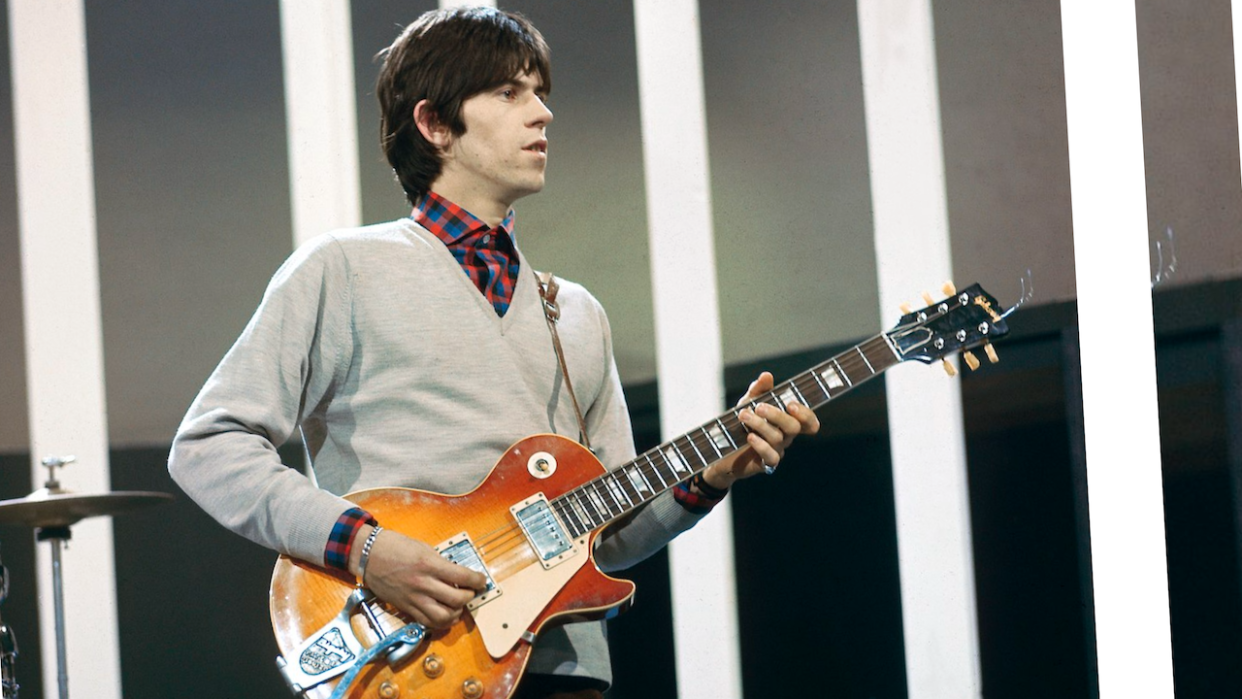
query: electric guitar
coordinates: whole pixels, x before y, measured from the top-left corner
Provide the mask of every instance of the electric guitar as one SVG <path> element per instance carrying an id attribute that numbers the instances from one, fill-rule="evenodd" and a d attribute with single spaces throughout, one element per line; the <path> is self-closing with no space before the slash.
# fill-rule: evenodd
<path id="1" fill-rule="evenodd" d="M 628 606 L 635 590 L 633 583 L 604 575 L 593 562 L 593 544 L 603 529 L 694 474 L 746 446 L 746 430 L 739 418 L 740 406 L 609 471 L 578 443 L 550 433 L 527 437 L 509 448 L 479 487 L 464 495 L 450 496 L 406 488 L 374 488 L 345 496 L 372 514 L 386 527 L 433 545 L 444 558 L 485 574 L 488 588 L 473 598 L 461 620 L 448 629 L 430 632 L 357 586 L 352 577 L 284 556 L 276 564 L 271 585 L 270 613 L 281 656 L 276 662 L 292 692 L 311 698 L 505 699 L 512 694 L 526 665 L 537 633 L 547 625 L 612 616 Z M 794 401 L 815 409 L 903 361 L 930 363 L 961 350 L 972 370 L 980 363 L 969 350 L 982 346 L 993 362 L 997 360 L 990 342 L 1008 333 L 1007 314 L 978 284 L 959 292 L 946 285 L 946 298 L 915 312 L 907 308 L 895 328 L 879 334 L 778 385 L 748 405 L 766 402 L 782 408 Z"/>

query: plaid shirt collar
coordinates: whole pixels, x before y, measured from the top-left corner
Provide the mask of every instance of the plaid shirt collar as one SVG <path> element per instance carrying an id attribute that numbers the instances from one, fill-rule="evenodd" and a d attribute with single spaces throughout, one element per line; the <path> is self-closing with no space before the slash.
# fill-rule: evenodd
<path id="1" fill-rule="evenodd" d="M 456 204 L 433 192 L 429 191 L 416 202 L 412 216 L 415 221 L 429 231 L 449 247 L 465 244 L 472 247 L 477 245 L 479 235 L 494 231 L 489 226 L 472 214 Z M 515 213 L 511 208 L 501 224 L 494 229 L 496 233 L 502 233 L 512 239 L 514 234 Z"/>

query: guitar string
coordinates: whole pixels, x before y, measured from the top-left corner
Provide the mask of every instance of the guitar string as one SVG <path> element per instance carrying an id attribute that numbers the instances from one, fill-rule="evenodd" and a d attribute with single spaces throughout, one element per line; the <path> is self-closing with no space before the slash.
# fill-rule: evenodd
<path id="1" fill-rule="evenodd" d="M 582 498 L 580 492 L 594 486 L 598 497 L 603 498 L 597 483 L 612 475 L 621 489 L 632 501 L 628 509 L 613 497 L 621 512 L 615 515 L 609 510 L 607 519 L 602 523 L 585 522 L 594 530 L 644 504 L 671 487 L 659 474 L 653 454 L 668 462 L 660 450 L 674 446 L 677 441 L 686 440 L 697 447 L 698 433 L 704 433 L 702 446 L 715 451 L 719 456 L 715 459 L 700 458 L 706 463 L 696 471 L 744 449 L 749 431 L 740 420 L 739 411 L 763 403 L 783 406 L 784 401 L 779 399 L 792 386 L 801 404 L 808 395 L 817 397 L 809 407 L 816 409 L 892 366 L 891 350 L 881 334 L 829 359 L 779 385 L 742 406 L 737 406 L 714 419 L 680 436 L 646 451 L 620 467 L 586 482 L 550 501 L 566 527 L 570 521 L 567 512 L 570 508 L 568 497 Z M 480 558 L 496 559 L 518 548 L 526 540 L 519 525 L 510 524 L 496 529 L 479 538 L 476 545 Z M 660 482 L 663 488 L 645 498 L 631 481 L 632 495 L 625 487 L 627 480 L 622 472 L 627 470 L 638 471 L 649 483 Z M 824 383 L 818 376 L 834 365 L 836 370 L 845 373 L 847 382 L 835 394 L 831 392 L 834 387 Z M 390 618 L 404 619 L 405 615 L 382 601 L 367 601 L 368 605 L 381 621 Z M 728 433 L 731 446 L 727 449 L 710 446 L 705 432 L 720 426 Z M 867 358 L 868 350 L 885 349 L 884 360 L 877 371 Z M 674 483 L 681 482 L 674 469 L 669 475 L 675 479 Z M 854 379 L 863 369 L 867 370 L 860 379 Z M 703 457 L 708 452 L 699 451 Z M 740 428 L 740 435 L 733 433 Z"/>
<path id="2" fill-rule="evenodd" d="M 628 508 L 618 500 L 606 484 L 601 491 L 600 483 L 605 477 L 614 476 L 621 491 L 625 492 L 624 479 L 617 473 L 632 467 L 646 476 L 655 476 L 664 484 L 651 457 L 653 452 L 667 463 L 667 458 L 660 452 L 661 448 L 675 448 L 678 441 L 686 441 L 704 455 L 703 449 L 712 450 L 705 436 L 699 449 L 698 433 L 710 428 L 718 419 L 733 438 L 733 431 L 740 426 L 744 434 L 748 432 L 737 415 L 740 410 L 763 403 L 782 406 L 784 401 L 779 398 L 792 386 L 799 396 L 820 394 L 825 397 L 811 408 L 820 406 L 852 388 L 853 380 L 834 396 L 812 375 L 834 364 L 849 376 L 855 375 L 854 370 L 865 369 L 866 373 L 855 383 L 860 383 L 880 373 L 890 365 L 875 370 L 871 362 L 865 359 L 868 350 L 883 349 L 891 356 L 891 350 L 880 335 L 856 346 L 777 386 L 740 407 L 736 407 L 712 421 L 646 452 L 628 463 L 584 483 L 551 501 L 563 523 L 567 519 L 565 511 L 569 507 L 562 501 L 574 496 L 591 520 L 598 519 L 581 504 L 584 497 L 596 515 L 606 514 L 602 522 L 587 521 L 593 530 L 629 512 L 659 494 L 655 493 L 645 499 L 636 489 L 633 494 L 640 499 L 639 505 L 632 505 Z M 495 557 L 508 552 L 523 542 L 525 538 L 519 524 L 500 527 L 480 537 L 475 543 L 481 557 L 485 554 Z M 588 487 L 594 488 L 596 497 L 605 505 L 603 512 L 585 493 Z M 705 464 L 696 471 L 718 460 L 702 457 L 698 459 Z M 606 502 L 612 500 L 621 511 L 614 514 Z M 677 477 L 677 469 L 669 465 L 676 483 L 685 479 Z M 645 469 L 640 462 L 644 459 L 653 465 Z M 745 447 L 729 450 L 729 455 Z M 672 486 L 666 485 L 660 493 Z M 687 455 L 685 463 L 689 467 Z"/>
<path id="3" fill-rule="evenodd" d="M 669 487 L 663 477 L 657 473 L 656 462 L 664 460 L 674 483 L 685 480 L 677 477 L 677 469 L 670 465 L 660 449 L 674 447 L 678 442 L 689 443 L 701 453 L 710 453 L 712 449 L 706 437 L 697 434 L 714 426 L 715 420 L 651 450 L 622 466 L 585 483 L 555 499 L 553 505 L 563 505 L 559 500 L 569 497 L 576 497 L 580 502 L 584 499 L 591 504 L 595 515 L 590 511 L 583 511 L 592 520 L 597 519 L 596 515 L 605 513 L 609 516 L 602 523 L 588 522 L 593 529 L 614 518 L 625 514 L 638 505 L 627 507 L 616 498 L 611 486 L 600 484 L 605 477 L 613 476 L 620 490 L 639 499 L 639 506 L 647 501 L 637 489 L 632 490 L 625 488 L 626 480 L 622 472 L 628 469 L 638 470 L 645 476 L 657 476 L 665 490 Z M 736 415 L 739 410 L 765 402 L 776 405 L 783 404 L 777 397 L 786 393 L 789 387 L 795 388 L 795 396 L 818 395 L 825 396 L 810 408 L 817 407 L 835 397 L 811 374 L 822 369 L 835 360 L 840 369 L 852 375 L 862 372 L 850 371 L 866 368 L 865 380 L 873 375 L 871 366 L 858 357 L 853 356 L 856 351 L 852 349 L 796 377 L 757 397 L 746 405 L 728 412 L 718 419 L 731 434 L 740 427 L 744 436 L 747 431 Z M 500 542 L 494 537 L 521 533 L 519 528 L 510 526 L 500 528 L 479 538 L 478 543 L 481 548 L 486 548 Z M 597 499 L 605 505 L 603 512 L 585 491 L 593 487 Z M 874 348 L 865 345 L 876 345 L 877 337 L 859 346 L 865 350 Z M 609 499 L 613 501 L 621 511 L 615 515 L 608 504 Z M 699 461 L 707 465 L 719 459 L 700 458 Z M 564 520 L 566 507 L 556 507 Z M 850 386 L 844 386 L 836 395 L 845 392 Z M 646 467 L 641 463 L 644 459 L 650 463 L 651 467 Z M 651 458 L 653 452 L 659 459 Z M 730 448 L 728 453 L 738 450 Z M 889 349 L 885 343 L 883 349 Z"/>
<path id="4" fill-rule="evenodd" d="M 620 474 L 628 468 L 637 469 L 646 476 L 657 476 L 666 489 L 665 479 L 657 474 L 656 460 L 651 458 L 652 451 L 667 463 L 668 459 L 659 452 L 660 447 L 675 447 L 679 441 L 688 443 L 701 454 L 712 451 L 707 437 L 698 435 L 713 424 L 706 423 L 688 433 L 645 453 L 639 458 L 583 484 L 551 501 L 563 521 L 569 520 L 565 511 L 570 507 L 562 501 L 569 497 L 577 498 L 584 514 L 589 516 L 587 523 L 592 530 L 627 513 L 647 501 L 637 489 L 631 491 L 625 487 L 626 479 Z M 744 407 L 752 407 L 760 403 L 783 404 L 779 397 L 793 388 L 796 396 L 819 395 L 823 396 L 812 408 L 823 404 L 835 397 L 812 374 L 835 362 L 840 369 L 848 374 L 865 367 L 867 371 L 863 381 L 879 372 L 861 356 L 855 357 L 852 349 L 775 387 L 769 392 L 757 397 Z M 512 547 L 497 548 L 511 540 L 516 544 L 523 540 L 521 528 L 510 525 L 493 531 L 480 538 L 478 542 L 479 552 L 497 555 L 507 552 Z M 618 499 L 611 486 L 601 484 L 604 478 L 613 476 L 619 490 L 627 495 L 631 492 L 640 502 L 628 507 Z M 743 408 L 736 408 L 718 419 L 730 433 L 742 426 L 735 413 Z M 864 354 L 879 347 L 889 349 L 880 336 L 859 345 Z M 586 491 L 589 487 L 595 490 L 595 498 L 605 506 L 601 509 Z M 677 470 L 670 465 L 675 483 L 685 479 L 677 478 Z M 699 461 L 707 465 L 717 460 L 700 457 Z M 653 465 L 645 469 L 641 462 L 644 458 Z M 615 504 L 619 512 L 615 514 L 609 500 Z M 601 523 L 594 522 L 602 514 L 606 514 Z M 845 385 L 837 396 L 850 388 Z M 738 450 L 730 448 L 729 455 Z M 590 510 L 586 508 L 585 503 L 591 504 Z"/>

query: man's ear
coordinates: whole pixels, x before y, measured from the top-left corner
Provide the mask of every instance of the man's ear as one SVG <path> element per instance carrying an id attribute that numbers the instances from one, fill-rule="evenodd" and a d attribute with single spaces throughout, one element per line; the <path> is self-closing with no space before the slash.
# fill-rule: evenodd
<path id="1" fill-rule="evenodd" d="M 427 141 L 439 149 L 445 148 L 450 144 L 452 135 L 450 129 L 440 121 L 439 117 L 432 108 L 428 100 L 424 99 L 416 104 L 413 111 L 414 122 L 420 132 Z"/>

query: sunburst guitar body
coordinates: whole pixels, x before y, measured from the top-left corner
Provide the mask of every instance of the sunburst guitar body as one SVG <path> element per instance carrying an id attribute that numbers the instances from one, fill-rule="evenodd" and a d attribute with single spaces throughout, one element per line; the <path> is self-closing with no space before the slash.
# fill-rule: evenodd
<path id="1" fill-rule="evenodd" d="M 606 473 L 594 455 L 573 441 L 554 435 L 535 435 L 512 445 L 477 489 L 457 497 L 404 488 L 369 489 L 345 496 L 376 517 L 385 527 L 434 546 L 444 556 L 487 574 L 491 589 L 472 600 L 462 621 L 446 630 L 434 632 L 393 664 L 383 657 L 363 670 L 346 697 L 416 698 L 483 697 L 501 699 L 511 695 L 528 660 L 534 635 L 549 622 L 599 618 L 628 603 L 634 593 L 633 583 L 605 576 L 595 565 L 591 552 L 599 530 L 553 532 L 557 519 L 546 517 L 557 497 Z M 282 555 L 276 566 L 271 584 L 271 618 L 285 665 L 307 664 L 313 672 L 352 652 L 332 635 L 303 653 L 294 652 L 339 616 L 356 590 L 354 579 Z M 350 629 L 366 648 L 409 622 L 373 598 L 360 604 L 348 616 Z M 332 682 L 302 688 L 308 697 L 329 697 Z"/>

